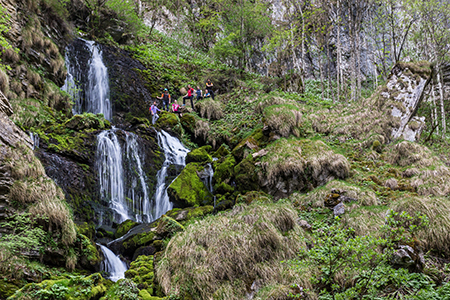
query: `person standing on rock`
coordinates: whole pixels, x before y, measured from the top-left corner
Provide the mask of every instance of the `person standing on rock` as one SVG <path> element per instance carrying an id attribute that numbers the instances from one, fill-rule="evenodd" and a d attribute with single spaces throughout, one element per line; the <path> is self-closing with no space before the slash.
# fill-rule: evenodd
<path id="1" fill-rule="evenodd" d="M 189 84 L 188 86 L 188 90 L 186 95 L 182 98 L 183 100 L 183 106 L 185 106 L 185 101 L 186 99 L 190 99 L 192 109 L 194 110 L 193 99 L 193 94 L 194 90 Z"/>
<path id="2" fill-rule="evenodd" d="M 157 108 L 156 103 L 156 102 L 155 100 L 153 104 L 149 109 L 152 115 L 152 124 L 154 125 L 159 117 L 160 116 L 156 113 L 159 111 L 161 111 L 161 110 Z"/>
<path id="3" fill-rule="evenodd" d="M 169 105 L 171 98 L 170 93 L 169 95 L 168 91 L 166 87 L 164 90 L 164 93 L 160 96 L 162 97 L 155 97 L 158 99 L 163 101 L 163 109 L 167 111 L 169 111 Z"/>
<path id="4" fill-rule="evenodd" d="M 213 91 L 213 84 L 210 79 L 207 79 L 206 85 L 206 89 L 208 90 L 210 94 L 212 99 L 214 100 L 215 95 Z"/>
<path id="5" fill-rule="evenodd" d="M 174 103 L 172 105 L 172 112 L 176 114 L 179 114 L 180 117 L 182 117 L 182 115 L 179 110 L 180 109 L 180 105 L 177 104 L 177 100 L 174 100 Z"/>

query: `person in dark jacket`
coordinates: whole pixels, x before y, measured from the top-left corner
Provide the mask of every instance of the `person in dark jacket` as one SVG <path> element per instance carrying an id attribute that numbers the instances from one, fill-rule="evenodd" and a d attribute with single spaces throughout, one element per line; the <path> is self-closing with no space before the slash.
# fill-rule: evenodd
<path id="1" fill-rule="evenodd" d="M 166 89 L 165 87 L 164 92 L 161 96 L 156 98 L 163 101 L 163 109 L 167 111 L 169 111 L 169 104 L 171 100 L 171 97 L 169 93 L 168 92 L 167 87 Z"/>

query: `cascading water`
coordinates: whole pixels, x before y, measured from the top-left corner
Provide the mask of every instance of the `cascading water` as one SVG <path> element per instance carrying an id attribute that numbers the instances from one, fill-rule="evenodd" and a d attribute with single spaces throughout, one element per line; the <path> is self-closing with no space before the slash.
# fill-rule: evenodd
<path id="1" fill-rule="evenodd" d="M 85 112 L 98 113 L 102 113 L 106 119 L 111 121 L 112 117 L 112 111 L 109 96 L 109 82 L 107 70 L 102 57 L 102 52 L 94 41 L 88 41 L 79 39 L 84 42 L 84 47 L 89 53 L 89 59 L 88 64 L 89 68 L 87 81 L 83 80 L 83 76 L 85 76 L 85 70 L 81 65 L 76 58 L 75 50 L 70 47 L 66 48 L 66 54 L 65 59 L 68 72 L 65 83 L 62 89 L 68 93 L 74 102 L 73 113 L 78 114 Z M 71 57 L 75 58 L 71 62 Z"/>
<path id="2" fill-rule="evenodd" d="M 128 181 L 127 197 L 132 200 L 132 210 L 134 213 L 135 220 L 139 222 L 150 222 L 151 216 L 148 187 L 146 183 L 146 176 L 143 170 L 144 155 L 140 152 L 136 134 L 131 133 L 127 133 L 126 140 L 126 156 L 127 168 L 131 171 L 129 176 L 127 176 Z"/>
<path id="3" fill-rule="evenodd" d="M 34 149 L 39 148 L 39 135 L 37 134 L 32 133 L 34 132 L 30 132 L 30 139 L 31 139 L 33 143 L 33 147 L 32 150 L 36 150 Z"/>
<path id="4" fill-rule="evenodd" d="M 105 259 L 102 261 L 101 266 L 101 270 L 106 272 L 109 276 L 108 278 L 113 281 L 115 282 L 121 279 L 125 278 L 125 273 L 127 270 L 127 266 L 125 262 L 124 262 L 109 249 L 103 245 L 99 245 L 103 253 Z"/>
<path id="5" fill-rule="evenodd" d="M 165 131 L 161 130 L 161 132 L 158 132 L 158 143 L 161 149 L 163 149 L 165 156 L 165 160 L 162 167 L 157 174 L 157 186 L 155 196 L 155 201 L 153 202 L 152 217 L 152 221 L 157 219 L 169 210 L 173 208 L 173 205 L 170 201 L 167 192 L 165 181 L 167 174 L 167 170 L 170 165 L 178 165 L 185 166 L 185 158 L 189 150 L 182 145 L 180 141 L 176 138 L 171 136 Z"/>
<path id="6" fill-rule="evenodd" d="M 123 178 L 122 151 L 114 129 L 101 132 L 97 137 L 97 147 L 96 160 L 99 177 L 100 191 L 101 198 L 109 203 L 115 214 L 115 221 L 120 223 L 130 218 L 128 214 L 128 209 L 125 197 L 125 192 Z"/>

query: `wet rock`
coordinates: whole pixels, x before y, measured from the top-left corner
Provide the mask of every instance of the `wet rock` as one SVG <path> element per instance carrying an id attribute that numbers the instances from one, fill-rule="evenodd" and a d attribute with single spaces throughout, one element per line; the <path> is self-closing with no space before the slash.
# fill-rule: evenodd
<path id="1" fill-rule="evenodd" d="M 116 239 L 121 237 L 124 235 L 131 229 L 140 224 L 132 220 L 129 219 L 118 225 L 114 238 L 115 237 Z"/>
<path id="2" fill-rule="evenodd" d="M 211 155 L 207 152 L 211 150 L 211 146 L 207 145 L 193 150 L 188 153 L 186 157 L 186 163 L 194 162 L 205 163 L 211 163 L 212 159 Z"/>
<path id="3" fill-rule="evenodd" d="M 117 254 L 121 254 L 126 257 L 130 259 L 133 257 L 135 252 L 138 248 L 151 245 L 156 235 L 156 230 L 157 222 L 154 222 L 150 224 L 142 224 L 134 227 L 130 231 L 120 238 L 113 241 L 108 244 L 108 248 L 110 248 L 113 252 Z"/>

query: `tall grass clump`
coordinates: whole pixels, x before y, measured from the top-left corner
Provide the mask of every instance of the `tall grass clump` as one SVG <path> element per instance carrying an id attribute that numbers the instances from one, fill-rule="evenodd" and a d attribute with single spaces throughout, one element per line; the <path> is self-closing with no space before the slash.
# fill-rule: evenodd
<path id="1" fill-rule="evenodd" d="M 277 133 L 283 137 L 287 137 L 292 134 L 299 138 L 301 132 L 299 127 L 302 125 L 302 113 L 297 105 L 289 104 L 281 104 L 279 105 L 275 105 L 269 106 L 264 109 L 264 117 L 266 125 L 273 131 Z"/>
<path id="2" fill-rule="evenodd" d="M 224 113 L 220 102 L 216 101 L 211 98 L 207 98 L 197 102 L 195 105 L 196 110 L 199 111 L 200 115 L 202 118 L 206 118 L 210 120 L 217 120 L 223 117 Z"/>
<path id="3" fill-rule="evenodd" d="M 211 216 L 188 226 L 185 231 L 178 234 L 170 241 L 162 258 L 157 266 L 157 278 L 165 293 L 169 295 L 190 296 L 195 299 L 244 299 L 246 291 L 256 280 L 262 285 L 268 285 L 276 283 L 286 284 L 292 279 L 289 274 L 288 267 L 282 264 L 282 260 L 293 258 L 299 248 L 305 247 L 302 231 L 296 223 L 296 213 L 291 204 L 286 202 L 270 203 L 262 203 L 257 201 L 248 206 L 244 205 L 235 206 L 233 210 L 216 216 Z"/>
<path id="4" fill-rule="evenodd" d="M 350 170 L 350 165 L 347 160 L 343 155 L 335 153 L 331 148 L 321 141 L 314 141 L 307 139 L 300 140 L 295 138 L 288 138 L 290 139 L 281 138 L 267 147 L 268 154 L 261 159 L 260 164 L 263 172 L 259 174 L 261 181 L 268 181 L 269 185 L 276 184 L 280 178 L 285 178 L 296 177 L 298 182 L 303 181 L 304 185 L 312 180 L 313 185 L 324 185 L 329 181 L 335 179 L 344 179 L 349 176 Z"/>

